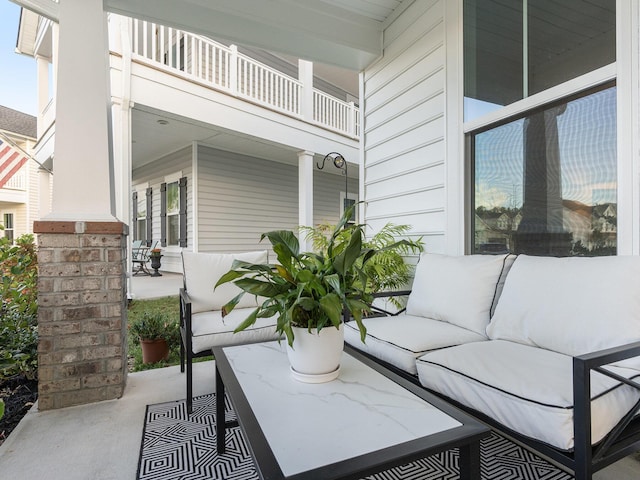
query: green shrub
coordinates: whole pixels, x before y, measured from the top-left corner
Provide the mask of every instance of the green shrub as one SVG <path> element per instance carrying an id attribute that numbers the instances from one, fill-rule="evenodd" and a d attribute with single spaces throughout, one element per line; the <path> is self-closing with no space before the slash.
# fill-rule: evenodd
<path id="1" fill-rule="evenodd" d="M 33 235 L 28 234 L 19 237 L 14 245 L 6 238 L 0 238 L 0 378 L 6 377 L 16 374 L 23 374 L 30 378 L 35 378 L 37 374 L 37 263 L 36 250 Z"/>

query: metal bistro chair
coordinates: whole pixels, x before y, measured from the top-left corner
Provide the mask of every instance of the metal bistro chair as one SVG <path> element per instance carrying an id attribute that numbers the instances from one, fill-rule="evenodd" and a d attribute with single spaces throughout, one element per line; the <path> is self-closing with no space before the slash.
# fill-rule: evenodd
<path id="1" fill-rule="evenodd" d="M 139 240 L 133 242 L 132 251 L 133 275 L 135 276 L 139 274 L 148 275 L 152 275 L 148 268 L 147 264 L 150 260 L 150 254 L 151 250 L 157 246 L 158 242 L 156 241 L 152 247 L 144 245 Z"/>

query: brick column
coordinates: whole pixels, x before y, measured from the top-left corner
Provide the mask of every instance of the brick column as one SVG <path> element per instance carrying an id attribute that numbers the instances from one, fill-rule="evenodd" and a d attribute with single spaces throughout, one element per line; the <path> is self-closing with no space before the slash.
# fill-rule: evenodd
<path id="1" fill-rule="evenodd" d="M 34 230 L 38 235 L 38 321 L 39 343 L 38 353 L 39 371 L 39 410 L 46 410 L 122 397 L 127 371 L 126 298 L 126 251 L 128 227 L 120 222 L 34 221 Z"/>

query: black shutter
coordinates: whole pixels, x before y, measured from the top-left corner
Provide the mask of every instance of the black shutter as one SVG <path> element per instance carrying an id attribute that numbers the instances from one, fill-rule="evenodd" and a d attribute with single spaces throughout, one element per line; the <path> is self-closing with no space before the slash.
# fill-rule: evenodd
<path id="1" fill-rule="evenodd" d="M 138 236 L 137 235 L 137 225 L 138 207 L 137 203 L 138 197 L 138 195 L 136 191 L 134 191 L 132 197 L 133 204 L 132 215 L 132 238 L 133 240 L 137 240 Z"/>
<path id="2" fill-rule="evenodd" d="M 179 181 L 179 197 L 180 201 L 179 220 L 179 247 L 187 247 L 187 177 L 182 177 Z"/>
<path id="3" fill-rule="evenodd" d="M 166 194 L 167 187 L 167 183 L 162 183 L 160 187 L 161 207 L 160 219 L 161 227 L 161 246 L 166 248 L 167 244 L 167 226 L 166 222 L 167 214 L 167 192 Z"/>
<path id="4" fill-rule="evenodd" d="M 146 210 L 147 208 L 146 215 L 146 244 L 149 248 L 152 243 L 152 188 L 150 187 L 146 189 Z"/>

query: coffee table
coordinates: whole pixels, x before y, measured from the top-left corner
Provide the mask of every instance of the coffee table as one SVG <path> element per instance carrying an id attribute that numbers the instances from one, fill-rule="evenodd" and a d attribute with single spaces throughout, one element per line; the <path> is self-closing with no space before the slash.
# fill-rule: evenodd
<path id="1" fill-rule="evenodd" d="M 480 440 L 489 433 L 489 429 L 470 416 L 346 346 L 342 357 L 340 376 L 331 382 L 315 384 L 300 383 L 291 376 L 284 343 L 270 342 L 227 347 L 214 347 L 213 351 L 216 361 L 216 425 L 218 453 L 225 453 L 225 428 L 239 424 L 261 479 L 357 479 L 444 451 L 460 448 L 460 479 L 480 479 Z M 237 423 L 225 422 L 224 401 L 225 390 L 235 410 Z"/>

